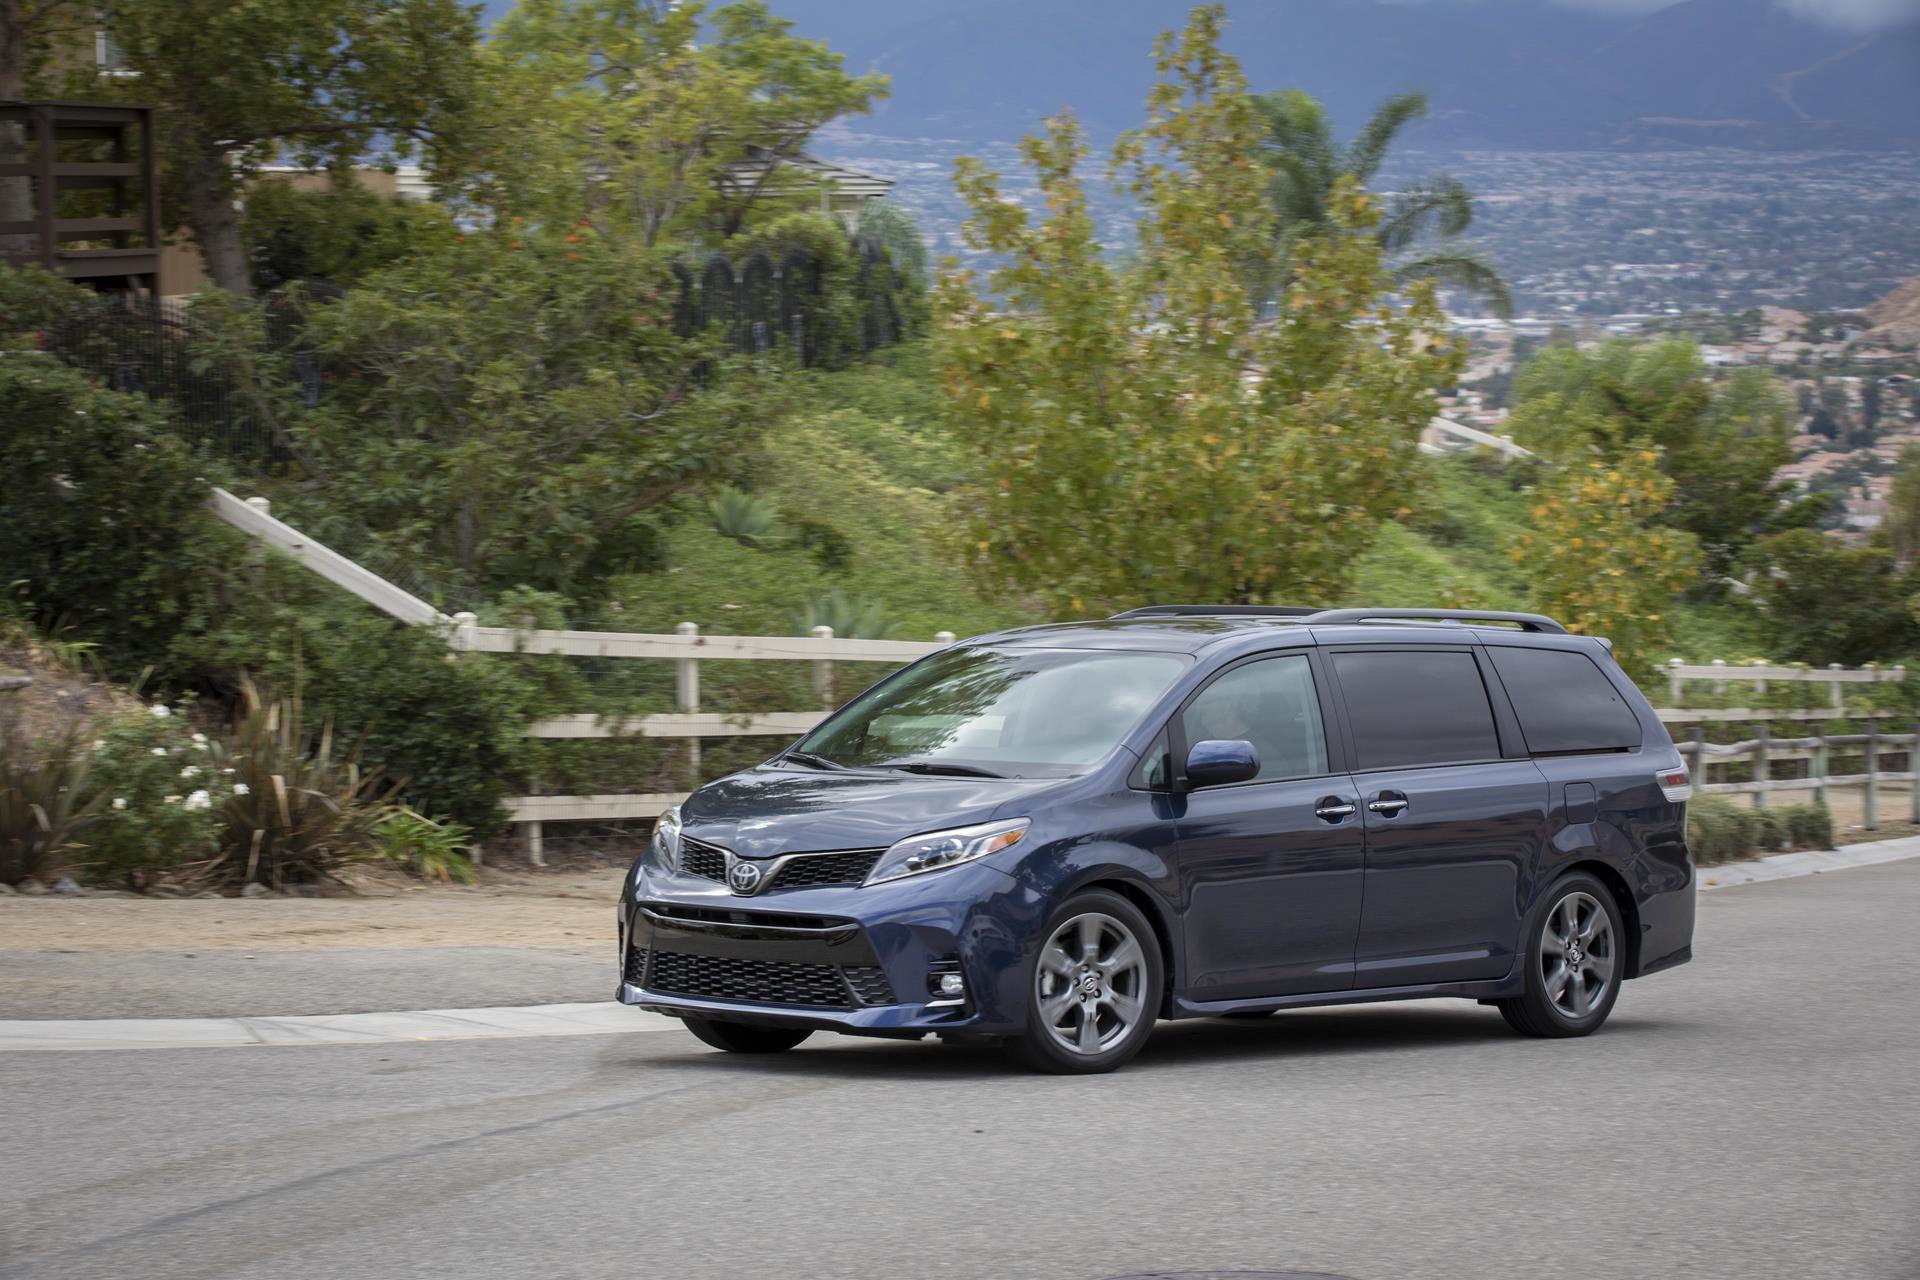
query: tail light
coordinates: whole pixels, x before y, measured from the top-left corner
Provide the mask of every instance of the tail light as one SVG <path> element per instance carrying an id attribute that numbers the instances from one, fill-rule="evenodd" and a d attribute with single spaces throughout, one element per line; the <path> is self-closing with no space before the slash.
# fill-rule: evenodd
<path id="1" fill-rule="evenodd" d="M 1689 771 L 1684 765 L 1677 768 L 1661 771 L 1655 775 L 1655 779 L 1667 800 L 1675 804 L 1688 802 L 1693 794 Z"/>

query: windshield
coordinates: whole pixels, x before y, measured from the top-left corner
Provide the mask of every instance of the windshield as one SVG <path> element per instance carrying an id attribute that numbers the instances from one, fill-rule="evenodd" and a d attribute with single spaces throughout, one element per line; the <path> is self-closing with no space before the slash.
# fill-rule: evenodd
<path id="1" fill-rule="evenodd" d="M 944 651 L 904 671 L 856 699 L 797 744 L 794 751 L 837 766 L 910 768 L 923 772 L 1019 777 L 1062 777 L 1081 772 L 1105 757 L 1186 667 L 1184 658 L 1163 652 L 962 648 Z"/>

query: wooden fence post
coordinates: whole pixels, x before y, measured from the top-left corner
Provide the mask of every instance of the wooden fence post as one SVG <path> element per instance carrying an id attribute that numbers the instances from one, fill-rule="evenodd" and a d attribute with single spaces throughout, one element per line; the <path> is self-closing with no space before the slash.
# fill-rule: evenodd
<path id="1" fill-rule="evenodd" d="M 698 658 L 690 654 L 676 660 L 676 709 L 683 713 L 698 713 L 700 699 L 698 665 Z M 690 789 L 699 786 L 701 781 L 701 739 L 697 736 L 689 736 L 687 740 L 687 759 Z M 690 621 L 676 624 L 675 635 L 688 637 L 692 642 L 697 643 L 699 625 Z"/>
<path id="2" fill-rule="evenodd" d="M 1696 724 L 1691 731 L 1690 752 L 1691 757 L 1690 780 L 1696 795 L 1704 794 L 1703 789 L 1707 781 L 1704 727 Z"/>
<path id="3" fill-rule="evenodd" d="M 1755 680 L 1753 684 L 1756 695 L 1764 696 L 1768 689 L 1768 682 L 1764 678 Z M 1763 668 L 1768 665 L 1764 659 L 1753 659 L 1750 665 L 1757 668 Z"/>
<path id="4" fill-rule="evenodd" d="M 1816 738 L 1816 745 L 1814 749 L 1813 770 L 1817 780 L 1816 794 L 1818 802 L 1824 807 L 1828 806 L 1829 796 L 1828 776 L 1830 771 L 1829 752 L 1826 736 L 1822 734 Z"/>
<path id="5" fill-rule="evenodd" d="M 1716 696 L 1722 694 L 1725 688 L 1725 681 L 1720 679 L 1716 679 L 1713 684 L 1712 688 Z M 1711 665 L 1717 668 L 1725 668 L 1727 664 L 1724 659 L 1713 659 Z"/>
<path id="6" fill-rule="evenodd" d="M 831 659 L 816 659 L 813 665 L 813 677 L 815 700 L 818 706 L 830 711 L 835 706 L 833 695 L 833 665 Z M 835 633 L 833 627 L 822 625 L 813 627 L 811 633 L 814 639 L 829 641 L 834 640 Z"/>
<path id="7" fill-rule="evenodd" d="M 1770 726 L 1765 722 L 1761 722 L 1757 730 L 1753 754 L 1753 774 L 1757 788 L 1754 794 L 1754 808 L 1763 810 L 1768 807 L 1767 785 L 1770 780 L 1769 746 Z"/>
<path id="8" fill-rule="evenodd" d="M 1829 682 L 1831 706 L 1837 710 L 1843 710 L 1845 705 L 1844 700 L 1843 687 L 1836 674 Z M 1842 669 L 1839 663 L 1829 664 L 1829 672 L 1838 673 Z"/>
<path id="9" fill-rule="evenodd" d="M 1679 670 L 1683 666 L 1681 658 L 1676 657 L 1670 659 L 1668 676 L 1669 690 L 1669 705 L 1675 708 L 1680 707 L 1683 696 L 1683 680 Z"/>
<path id="10" fill-rule="evenodd" d="M 1920 826 L 1920 721 L 1912 725 L 1913 735 L 1907 758 L 1907 770 L 1910 776 L 1910 822 L 1916 826 Z"/>
<path id="11" fill-rule="evenodd" d="M 1864 827 L 1868 830 L 1877 830 L 1878 772 L 1878 747 L 1877 720 L 1869 720 L 1866 738 L 1866 771 Z"/>
<path id="12" fill-rule="evenodd" d="M 956 641 L 956 634 L 950 631 L 943 630 L 935 633 L 934 642 L 942 646 L 952 646 Z"/>

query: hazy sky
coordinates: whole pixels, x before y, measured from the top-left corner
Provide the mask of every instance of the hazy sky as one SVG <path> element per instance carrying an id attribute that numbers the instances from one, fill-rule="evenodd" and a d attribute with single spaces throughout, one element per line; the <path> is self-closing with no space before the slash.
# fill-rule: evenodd
<path id="1" fill-rule="evenodd" d="M 1850 29 L 1870 30 L 1900 22 L 1920 19 L 1920 0 L 1774 0 L 1778 4 L 1804 18 L 1832 26 Z M 1556 0 L 1556 2 L 1593 11 L 1619 13 L 1645 13 L 1668 7 L 1676 0 Z"/>

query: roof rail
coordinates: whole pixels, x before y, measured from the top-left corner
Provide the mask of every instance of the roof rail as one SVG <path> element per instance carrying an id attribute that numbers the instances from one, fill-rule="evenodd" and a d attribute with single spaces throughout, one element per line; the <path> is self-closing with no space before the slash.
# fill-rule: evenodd
<path id="1" fill-rule="evenodd" d="M 1189 605 L 1175 604 L 1147 606 L 1112 615 L 1113 619 L 1160 617 L 1185 617 L 1236 616 L 1305 618 L 1322 611 L 1313 607 L 1237 605 Z"/>
<path id="2" fill-rule="evenodd" d="M 1398 620 L 1411 621 L 1494 622 L 1516 624 L 1522 631 L 1556 634 L 1569 634 L 1560 622 L 1544 615 L 1517 612 L 1458 609 L 1356 608 L 1339 608 L 1315 611 L 1305 620 L 1320 625 Z"/>

